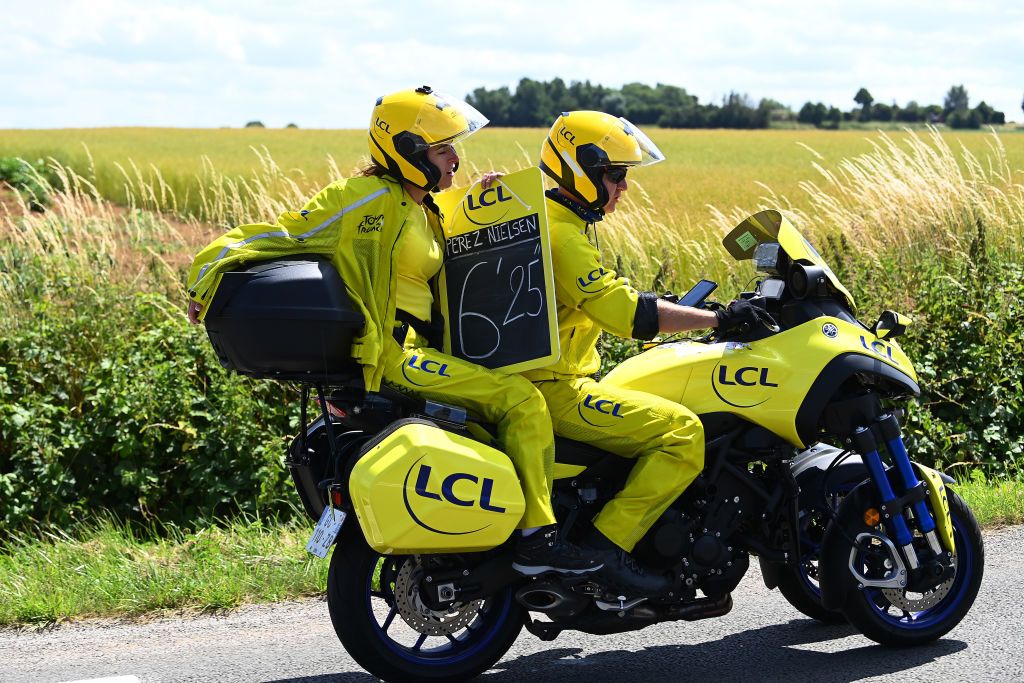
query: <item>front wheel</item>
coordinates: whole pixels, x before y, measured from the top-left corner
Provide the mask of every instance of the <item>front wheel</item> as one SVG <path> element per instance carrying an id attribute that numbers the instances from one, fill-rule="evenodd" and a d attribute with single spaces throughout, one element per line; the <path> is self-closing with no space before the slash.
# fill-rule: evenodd
<path id="1" fill-rule="evenodd" d="M 522 608 L 515 602 L 512 588 L 506 588 L 486 599 L 454 604 L 444 611 L 430 609 L 419 596 L 423 568 L 415 556 L 383 556 L 370 549 L 354 524 L 344 529 L 333 552 L 328 577 L 328 607 L 336 633 L 348 653 L 368 672 L 387 681 L 460 681 L 472 678 L 489 668 L 509 650 L 521 630 L 524 619 Z"/>
<path id="2" fill-rule="evenodd" d="M 896 646 L 912 646 L 934 641 L 953 629 L 969 611 L 979 591 L 984 569 L 984 550 L 980 528 L 972 512 L 960 497 L 947 488 L 955 546 L 955 573 L 949 578 L 915 592 L 899 588 L 851 587 L 842 611 L 849 621 L 867 637 L 883 645 Z M 886 568 L 872 566 L 878 562 L 870 552 L 860 551 L 854 555 L 853 563 L 865 576 Z M 849 557 L 852 545 L 846 543 L 842 551 Z M 856 584 L 853 575 L 847 578 Z M 915 539 L 916 546 L 922 539 Z"/>

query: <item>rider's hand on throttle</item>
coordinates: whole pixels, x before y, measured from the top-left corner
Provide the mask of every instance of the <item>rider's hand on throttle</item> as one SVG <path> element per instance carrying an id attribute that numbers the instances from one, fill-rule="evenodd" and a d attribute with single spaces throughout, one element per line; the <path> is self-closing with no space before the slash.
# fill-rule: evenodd
<path id="1" fill-rule="evenodd" d="M 715 311 L 718 322 L 717 328 L 724 333 L 738 328 L 745 324 L 752 325 L 758 321 L 758 318 L 753 304 L 746 300 L 737 300 L 732 302 L 725 308 L 719 309 Z"/>

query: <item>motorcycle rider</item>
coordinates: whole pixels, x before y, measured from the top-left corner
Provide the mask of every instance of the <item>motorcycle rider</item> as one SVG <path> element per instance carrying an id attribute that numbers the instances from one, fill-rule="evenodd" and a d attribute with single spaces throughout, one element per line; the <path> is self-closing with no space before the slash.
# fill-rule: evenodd
<path id="1" fill-rule="evenodd" d="M 754 319 L 747 302 L 736 302 L 717 312 L 675 305 L 651 292 L 639 292 L 603 263 L 596 241 L 596 225 L 612 212 L 628 186 L 627 171 L 664 160 L 664 155 L 648 137 L 625 119 L 594 111 L 572 111 L 559 115 L 542 145 L 540 168 L 558 184 L 546 192 L 561 352 L 559 360 L 546 368 L 524 372 L 546 398 L 556 435 L 590 443 L 636 462 L 623 489 L 593 518 L 594 531 L 586 545 L 603 551 L 604 566 L 598 574 L 619 589 L 653 595 L 666 592 L 673 584 L 668 577 L 643 569 L 629 553 L 663 512 L 703 470 L 704 438 L 701 421 L 683 406 L 654 395 L 599 384 L 591 377 L 601 366 L 596 344 L 602 330 L 622 337 L 648 340 L 659 334 L 713 327 L 729 328 Z"/>
<path id="2" fill-rule="evenodd" d="M 354 305 L 365 316 L 365 327 L 353 342 L 352 357 L 361 364 L 366 391 L 377 391 L 382 383 L 411 396 L 456 403 L 497 424 L 499 442 L 519 473 L 526 503 L 513 566 L 527 576 L 550 571 L 581 573 L 599 569 L 598 553 L 580 548 L 558 537 L 550 499 L 554 456 L 553 433 L 544 398 L 525 378 L 493 371 L 437 350 L 438 313 L 432 288 L 443 261 L 443 240 L 437 208 L 429 193 L 450 188 L 460 161 L 453 145 L 487 124 L 487 119 L 467 103 L 423 87 L 379 97 L 373 110 L 367 139 L 372 162 L 359 176 L 331 183 L 311 199 L 301 211 L 284 213 L 273 223 L 241 225 L 221 236 L 198 254 L 188 275 L 189 319 L 197 324 L 215 293 L 223 272 L 249 262 L 299 254 L 327 255 L 342 276 Z M 486 188 L 494 179 L 490 174 L 482 180 Z"/>

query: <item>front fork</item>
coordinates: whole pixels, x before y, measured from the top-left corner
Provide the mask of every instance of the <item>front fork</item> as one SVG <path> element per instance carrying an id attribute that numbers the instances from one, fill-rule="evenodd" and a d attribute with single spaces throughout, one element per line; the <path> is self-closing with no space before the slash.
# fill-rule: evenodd
<path id="1" fill-rule="evenodd" d="M 871 428 L 859 427 L 852 435 L 853 446 L 860 453 L 881 498 L 881 517 L 887 524 L 891 524 L 895 537 L 909 568 L 913 571 L 921 566 L 912 542 L 912 533 L 907 521 L 906 512 L 926 540 L 933 553 L 938 557 L 944 552 L 936 531 L 936 523 L 925 502 L 925 486 L 917 477 L 903 441 L 899 422 L 893 414 L 887 414 L 878 419 Z M 879 440 L 885 444 L 901 481 L 904 494 L 898 497 L 892 487 L 878 448 Z"/>

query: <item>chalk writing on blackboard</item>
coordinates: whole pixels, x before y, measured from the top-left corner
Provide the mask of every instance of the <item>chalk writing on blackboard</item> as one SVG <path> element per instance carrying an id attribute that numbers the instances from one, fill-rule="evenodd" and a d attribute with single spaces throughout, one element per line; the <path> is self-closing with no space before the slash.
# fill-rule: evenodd
<path id="1" fill-rule="evenodd" d="M 535 168 L 503 178 L 486 191 L 476 186 L 460 198 L 456 206 L 449 196 L 445 215 L 454 217 L 445 228 L 444 286 L 448 349 L 452 354 L 488 367 L 516 371 L 545 366 L 557 358 L 557 331 L 553 308 L 553 284 L 541 182 Z"/>

